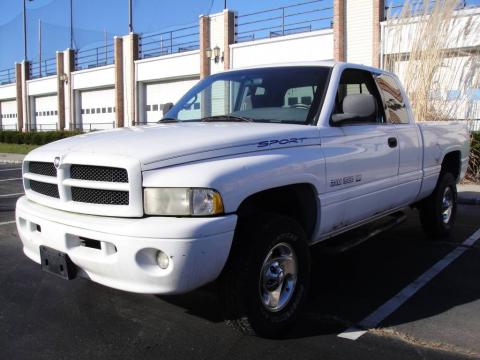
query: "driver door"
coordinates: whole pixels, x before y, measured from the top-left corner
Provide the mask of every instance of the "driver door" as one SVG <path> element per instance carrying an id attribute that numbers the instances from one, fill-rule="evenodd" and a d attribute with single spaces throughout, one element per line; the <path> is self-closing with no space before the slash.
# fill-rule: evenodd
<path id="1" fill-rule="evenodd" d="M 340 136 L 322 138 L 322 147 L 326 160 L 327 191 L 322 200 L 322 226 L 321 230 L 323 234 L 335 231 L 361 221 L 388 210 L 395 206 L 396 191 L 399 163 L 399 149 L 396 138 L 394 126 L 387 123 L 383 108 L 383 103 L 371 73 L 367 71 L 354 69 L 348 69 L 343 72 L 338 88 L 335 108 L 332 115 L 345 115 L 342 106 L 349 95 L 362 94 L 369 94 L 374 97 L 376 108 L 371 115 L 362 116 L 344 123 L 333 124 L 339 131 Z M 348 112 L 352 114 L 355 109 L 350 107 Z M 362 109 L 357 109 L 360 114 Z"/>

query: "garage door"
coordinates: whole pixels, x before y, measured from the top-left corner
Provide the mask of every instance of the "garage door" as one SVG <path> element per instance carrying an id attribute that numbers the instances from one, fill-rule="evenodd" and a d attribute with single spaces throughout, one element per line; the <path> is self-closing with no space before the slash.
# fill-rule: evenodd
<path id="1" fill-rule="evenodd" d="M 115 126 L 115 93 L 113 88 L 109 89 L 96 90 L 86 91 L 82 91 L 80 94 L 81 110 L 81 123 L 84 131 L 110 129 Z"/>
<path id="2" fill-rule="evenodd" d="M 16 100 L 9 100 L 7 101 L 1 101 L 0 103 L 1 125 L 1 129 L 6 130 L 17 130 L 17 115 Z"/>
<path id="3" fill-rule="evenodd" d="M 167 82 L 148 84 L 147 83 L 145 91 L 146 97 L 146 105 L 145 110 L 147 123 L 154 123 L 163 117 L 163 105 L 170 102 L 174 104 L 192 87 L 198 82 L 198 79 L 189 79 L 187 80 L 178 80 L 174 82 Z"/>
<path id="4" fill-rule="evenodd" d="M 56 130 L 58 126 L 58 112 L 57 95 L 52 95 L 48 96 L 34 97 L 34 109 L 32 109 L 32 113 L 35 115 L 32 121 L 33 128 L 39 131 L 47 131 Z"/>

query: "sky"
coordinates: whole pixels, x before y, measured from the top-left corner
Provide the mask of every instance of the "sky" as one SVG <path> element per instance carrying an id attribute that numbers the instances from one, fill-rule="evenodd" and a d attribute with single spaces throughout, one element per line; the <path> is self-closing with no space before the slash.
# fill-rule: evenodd
<path id="1" fill-rule="evenodd" d="M 123 35 L 128 33 L 128 0 L 72 0 L 73 6 L 74 48 L 79 49 L 102 45 L 105 35 L 110 42 L 114 35 Z M 70 0 L 27 0 L 27 30 L 28 56 L 30 60 L 36 60 L 39 56 L 38 37 L 39 19 L 42 23 L 42 59 L 55 57 L 55 50 L 64 50 L 70 46 Z M 193 25 L 198 24 L 198 15 L 203 14 L 215 13 L 223 10 L 224 0 L 133 0 L 134 30 L 139 33 L 146 33 L 173 29 L 180 26 Z M 23 60 L 23 36 L 22 13 L 23 0 L 0 0 L 0 70 L 12 68 L 15 62 Z M 304 2 L 309 0 L 227 0 L 227 6 L 240 14 L 280 7 L 286 5 Z M 480 5 L 480 0 L 467 0 L 471 4 Z M 397 2 L 402 0 L 392 0 Z"/>

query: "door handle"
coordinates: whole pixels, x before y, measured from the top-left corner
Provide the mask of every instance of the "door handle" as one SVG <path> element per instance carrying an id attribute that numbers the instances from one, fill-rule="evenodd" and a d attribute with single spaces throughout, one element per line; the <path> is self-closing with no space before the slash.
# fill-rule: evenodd
<path id="1" fill-rule="evenodd" d="M 394 148 L 397 147 L 398 141 L 397 143 L 397 138 L 393 137 L 389 137 L 391 138 L 388 138 L 388 145 L 390 148 Z"/>

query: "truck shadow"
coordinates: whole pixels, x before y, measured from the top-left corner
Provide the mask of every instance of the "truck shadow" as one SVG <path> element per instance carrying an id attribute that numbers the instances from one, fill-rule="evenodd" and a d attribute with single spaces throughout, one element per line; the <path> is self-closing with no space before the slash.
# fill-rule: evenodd
<path id="1" fill-rule="evenodd" d="M 337 254 L 326 254 L 320 245 L 312 247 L 312 270 L 310 292 L 305 308 L 294 328 L 285 336 L 290 339 L 341 333 L 352 325 L 356 324 L 387 301 L 420 276 L 472 234 L 478 225 L 474 219 L 480 218 L 480 207 L 460 207 L 459 212 L 459 223 L 451 237 L 443 241 L 430 242 L 422 231 L 415 211 L 410 212 L 405 223 L 378 236 L 346 252 Z M 434 279 L 409 300 L 402 308 L 384 321 L 381 326 L 392 326 L 416 321 L 435 316 L 455 307 L 480 299 L 480 283 L 473 277 L 465 277 L 465 266 L 470 274 L 478 274 L 480 270 L 480 247 L 471 249 Z M 180 296 L 161 297 L 162 300 L 184 309 L 187 313 L 215 323 L 222 321 L 221 307 L 216 294 L 214 285 Z"/>

